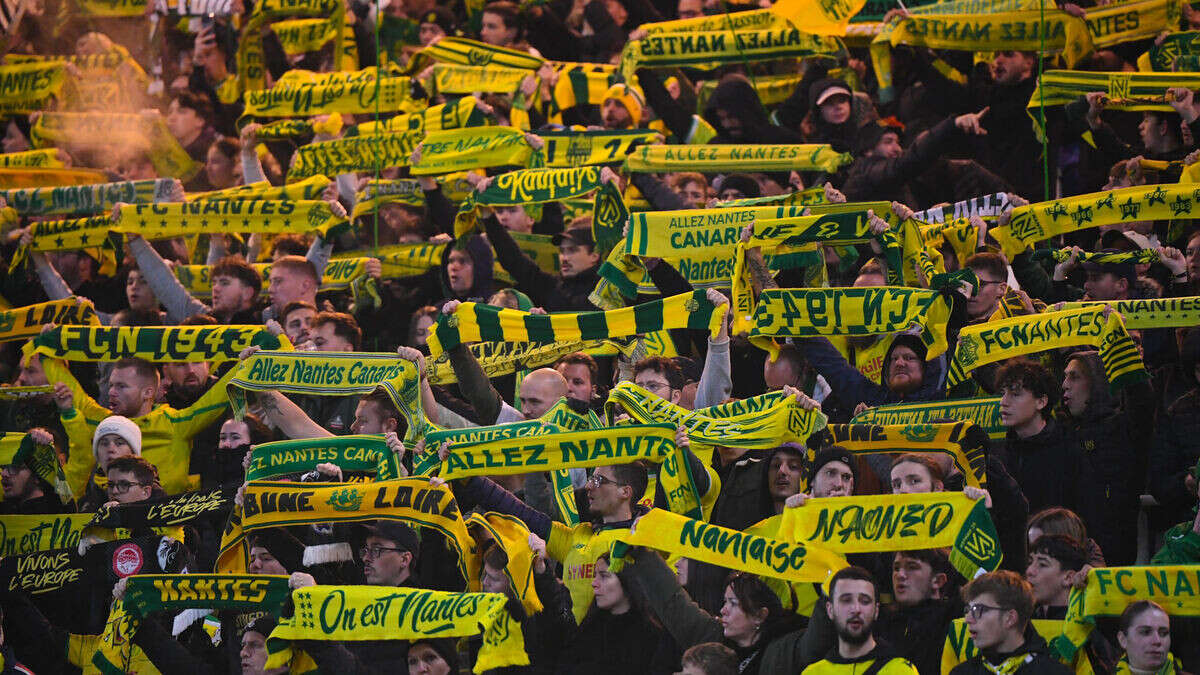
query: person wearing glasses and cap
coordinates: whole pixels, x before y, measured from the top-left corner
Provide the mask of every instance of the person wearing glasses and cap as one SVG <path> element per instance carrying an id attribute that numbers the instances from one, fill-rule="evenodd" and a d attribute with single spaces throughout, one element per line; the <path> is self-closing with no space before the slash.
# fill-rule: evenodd
<path id="1" fill-rule="evenodd" d="M 980 654 L 950 670 L 951 675 L 984 675 L 988 673 L 1004 673 L 1008 675 L 1066 675 L 1071 671 L 1052 656 L 1044 639 L 1039 635 L 1030 622 L 1034 609 L 1034 596 L 1031 584 L 1013 571 L 1003 570 L 978 576 L 963 589 L 963 596 L 966 603 L 964 614 L 970 636 Z"/>

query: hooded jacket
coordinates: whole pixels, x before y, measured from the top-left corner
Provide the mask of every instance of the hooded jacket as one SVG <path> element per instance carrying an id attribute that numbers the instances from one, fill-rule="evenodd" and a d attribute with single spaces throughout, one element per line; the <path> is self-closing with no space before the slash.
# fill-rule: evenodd
<path id="1" fill-rule="evenodd" d="M 998 666 L 1008 659 L 1026 655 L 1027 661 L 1014 670 L 1008 675 L 1069 675 L 1072 671 L 1050 655 L 1048 646 L 1045 641 L 1036 631 L 1030 623 L 1024 632 L 1025 642 L 1013 652 L 998 652 L 984 651 L 973 658 L 956 666 L 950 671 L 950 675 L 994 675 L 995 670 L 984 664 L 985 659 L 993 666 Z"/>
<path id="2" fill-rule="evenodd" d="M 956 598 L 929 599 L 910 607 L 890 605 L 882 609 L 874 625 L 873 633 L 888 644 L 895 645 L 897 655 L 905 657 L 922 673 L 940 673 L 941 659 L 947 631 L 953 620 L 962 616 L 962 603 Z"/>
<path id="3" fill-rule="evenodd" d="M 830 398 L 842 415 L 838 418 L 831 417 L 831 422 L 848 422 L 850 412 L 854 410 L 858 403 L 865 403 L 872 407 L 890 403 L 936 400 L 944 397 L 945 354 L 923 362 L 923 380 L 919 388 L 905 394 L 895 393 L 884 385 L 873 382 L 847 361 L 826 338 L 804 338 L 796 341 L 810 364 L 833 388 Z M 901 334 L 894 339 L 885 356 L 882 381 L 887 382 L 890 357 L 896 346 L 906 346 L 914 350 L 923 359 L 927 351 L 919 338 Z"/>
<path id="4" fill-rule="evenodd" d="M 1089 386 L 1088 402 L 1083 414 L 1077 419 L 1064 408 L 1061 418 L 1066 446 L 1081 457 L 1077 483 L 1080 487 L 1077 512 L 1084 520 L 1090 535 L 1097 541 L 1110 565 L 1133 565 L 1137 554 L 1136 537 L 1140 495 L 1144 487 L 1147 439 L 1153 436 L 1155 403 L 1151 386 L 1145 381 L 1128 386 L 1119 400 L 1111 394 L 1099 354 L 1095 351 L 1073 353 L 1069 360 L 1081 363 Z"/>
<path id="5" fill-rule="evenodd" d="M 804 142 L 803 137 L 795 131 L 772 124 L 753 86 L 748 79 L 741 75 L 726 75 L 715 89 L 704 110 L 703 117 L 718 133 L 711 142 L 715 144 L 799 144 Z M 718 109 L 741 123 L 740 132 L 732 132 L 723 125 L 717 113 Z"/>

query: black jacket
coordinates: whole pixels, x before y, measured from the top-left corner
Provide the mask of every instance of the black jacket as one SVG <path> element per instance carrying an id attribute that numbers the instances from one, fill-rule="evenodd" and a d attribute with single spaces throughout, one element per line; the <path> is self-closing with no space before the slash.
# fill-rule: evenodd
<path id="1" fill-rule="evenodd" d="M 564 651 L 557 672 L 575 675 L 605 675 L 613 673 L 671 673 L 678 658 L 678 650 L 673 639 L 661 626 L 649 619 L 645 612 L 633 609 L 623 615 L 614 615 L 593 606 L 584 618 Z"/>
<path id="2" fill-rule="evenodd" d="M 1134 564 L 1137 553 L 1137 521 L 1147 462 L 1148 439 L 1153 438 L 1155 405 L 1153 393 L 1147 381 L 1128 386 L 1117 399 L 1110 392 L 1099 355 L 1093 351 L 1071 357 L 1085 364 L 1084 372 L 1088 374 L 1090 395 L 1086 410 L 1079 419 L 1072 418 L 1068 412 L 1062 416 L 1066 444 L 1081 456 L 1078 484 L 1086 487 L 1080 491 L 1077 511 L 1084 520 L 1089 533 L 1100 546 L 1109 564 L 1117 566 Z M 1053 480 L 1062 480 L 1062 476 L 1053 476 Z"/>
<path id="3" fill-rule="evenodd" d="M 1074 510 L 1078 507 L 1078 489 L 1081 458 L 1076 447 L 1066 445 L 1062 424 L 1051 418 L 1040 433 L 1023 440 L 1010 430 L 1006 438 L 1003 456 L 1004 463 L 1028 500 L 1028 508 L 1031 514 L 1050 507 L 1059 506 Z"/>
<path id="4" fill-rule="evenodd" d="M 800 144 L 805 142 L 798 132 L 772 124 L 753 86 L 747 78 L 741 75 L 726 75 L 715 89 L 703 113 L 704 120 L 717 131 L 717 136 L 710 142 L 720 144 Z M 740 129 L 727 129 L 721 122 L 717 113 L 718 109 L 740 122 Z"/>
<path id="5" fill-rule="evenodd" d="M 1155 439 L 1150 456 L 1148 489 L 1168 515 L 1165 522 L 1181 522 L 1188 519 L 1191 509 L 1196 503 L 1196 493 L 1186 488 L 1185 480 L 1200 458 L 1200 389 L 1194 389 L 1177 399 L 1167 408 L 1165 416 L 1157 425 Z"/>
<path id="6" fill-rule="evenodd" d="M 534 304 L 551 312 L 567 312 L 596 311 L 596 307 L 587 298 L 599 280 L 598 265 L 582 271 L 570 277 L 550 274 L 543 270 L 519 248 L 507 230 L 493 216 L 484 220 L 488 239 L 495 251 L 497 260 L 516 282 L 517 289 L 528 295 Z"/>
<path id="7" fill-rule="evenodd" d="M 1027 522 L 1031 510 L 1029 503 L 1018 482 L 1009 471 L 1002 459 L 994 453 L 989 453 L 987 459 L 987 488 L 992 499 L 992 505 L 989 512 L 997 531 L 1003 553 L 1002 568 L 1023 574 L 1026 568 Z M 965 485 L 964 477 L 960 474 L 945 479 L 946 491 L 961 491 Z"/>
<path id="8" fill-rule="evenodd" d="M 1030 624 L 1025 631 L 1025 643 L 1016 650 L 1006 653 L 982 652 L 975 657 L 957 666 L 950 671 L 950 675 L 992 675 L 993 671 L 983 664 L 985 658 L 990 664 L 998 665 L 1009 658 L 1025 654 L 1033 657 L 1014 671 L 1011 675 L 1069 675 L 1072 671 L 1049 654 L 1049 650 L 1045 641 Z"/>
<path id="9" fill-rule="evenodd" d="M 962 616 L 962 603 L 955 598 L 931 599 L 912 607 L 893 605 L 884 608 L 874 625 L 873 632 L 876 637 L 895 647 L 896 654 L 908 659 L 924 675 L 940 673 L 941 659 L 946 633 L 953 620 Z"/>
<path id="10" fill-rule="evenodd" d="M 933 165 L 934 161 L 944 153 L 949 144 L 962 139 L 963 135 L 956 125 L 952 116 L 932 127 L 927 134 L 917 137 L 897 158 L 893 159 L 878 155 L 861 156 L 849 167 L 847 178 L 842 190 L 850 201 L 880 200 L 887 201 L 897 201 L 917 207 L 919 203 L 908 183 Z"/>

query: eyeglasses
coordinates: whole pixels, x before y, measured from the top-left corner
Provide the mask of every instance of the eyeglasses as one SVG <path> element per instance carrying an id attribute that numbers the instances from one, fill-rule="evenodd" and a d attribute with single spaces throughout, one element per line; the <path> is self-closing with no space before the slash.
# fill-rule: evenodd
<path id="1" fill-rule="evenodd" d="M 611 484 L 619 487 L 628 485 L 627 484 L 621 483 L 608 478 L 597 473 L 593 473 L 586 482 L 587 485 L 595 488 L 599 488 L 606 484 Z"/>
<path id="2" fill-rule="evenodd" d="M 642 388 L 652 393 L 658 392 L 662 390 L 670 390 L 671 388 L 668 383 L 653 381 L 648 381 L 641 384 Z"/>
<path id="3" fill-rule="evenodd" d="M 1006 611 L 1004 607 L 986 605 L 981 603 L 969 603 L 964 608 L 964 616 L 968 616 L 976 621 L 984 614 L 989 611 Z"/>
<path id="4" fill-rule="evenodd" d="M 114 494 L 123 494 L 127 492 L 134 486 L 145 486 L 145 483 L 135 482 L 121 480 L 119 481 L 110 481 L 107 486 L 108 491 Z"/>
<path id="5" fill-rule="evenodd" d="M 368 558 L 377 559 L 385 553 L 383 552 L 402 552 L 406 549 L 399 548 L 378 546 L 377 544 L 372 546 L 364 546 L 360 548 L 360 556 L 364 559 Z"/>

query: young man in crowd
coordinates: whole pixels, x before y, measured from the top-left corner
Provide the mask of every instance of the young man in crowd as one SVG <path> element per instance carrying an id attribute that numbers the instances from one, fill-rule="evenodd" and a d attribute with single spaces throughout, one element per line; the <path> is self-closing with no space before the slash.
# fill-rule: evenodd
<path id="1" fill-rule="evenodd" d="M 1046 641 L 1039 635 L 1030 623 L 1034 610 L 1034 598 L 1031 585 L 1014 572 L 1003 570 L 977 576 L 963 588 L 963 597 L 966 604 L 965 619 L 970 636 L 979 652 L 977 656 L 957 666 L 951 671 L 951 675 L 984 675 L 1001 671 L 1018 675 L 1067 675 L 1070 671 L 1050 654 Z"/>
<path id="2" fill-rule="evenodd" d="M 915 675 L 918 671 L 910 661 L 895 654 L 892 648 L 876 639 L 873 630 L 879 607 L 874 578 L 867 570 L 852 566 L 839 571 L 830 579 L 828 598 L 825 602 L 827 615 L 832 619 L 837 635 L 837 647 L 823 659 L 803 669 L 804 675 L 852 675 L 866 669 L 887 675 Z"/>

